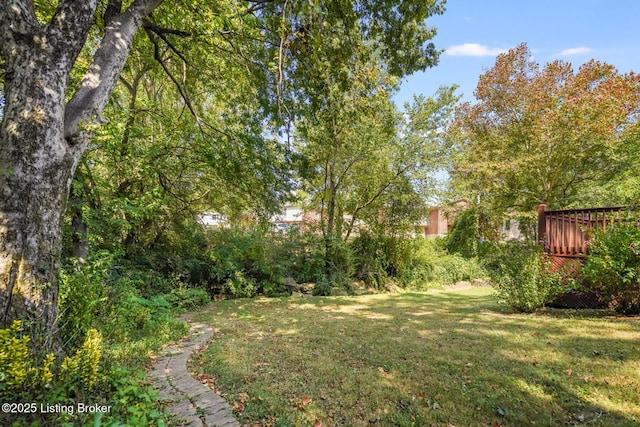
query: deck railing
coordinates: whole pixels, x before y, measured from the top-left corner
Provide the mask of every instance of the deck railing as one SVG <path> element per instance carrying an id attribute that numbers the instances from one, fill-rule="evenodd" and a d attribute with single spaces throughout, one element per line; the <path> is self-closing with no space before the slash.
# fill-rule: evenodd
<path id="1" fill-rule="evenodd" d="M 587 254 L 589 233 L 595 229 L 605 230 L 623 219 L 623 212 L 627 207 L 612 207 L 547 211 L 545 205 L 540 205 L 538 209 L 538 237 L 544 244 L 545 252 L 553 257 L 584 258 Z"/>

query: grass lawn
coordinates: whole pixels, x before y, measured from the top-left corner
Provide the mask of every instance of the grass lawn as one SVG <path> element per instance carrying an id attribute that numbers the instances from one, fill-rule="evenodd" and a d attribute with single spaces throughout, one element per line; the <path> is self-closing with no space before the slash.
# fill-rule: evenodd
<path id="1" fill-rule="evenodd" d="M 640 317 L 625 318 L 596 312 L 548 310 L 532 315 L 511 314 L 496 303 L 490 289 L 477 288 L 464 291 L 413 293 L 344 297 L 235 300 L 214 303 L 196 319 L 211 324 L 216 332 L 212 345 L 193 358 L 190 369 L 221 392 L 234 406 L 242 425 L 261 426 L 506 426 L 553 425 L 640 426 Z"/>

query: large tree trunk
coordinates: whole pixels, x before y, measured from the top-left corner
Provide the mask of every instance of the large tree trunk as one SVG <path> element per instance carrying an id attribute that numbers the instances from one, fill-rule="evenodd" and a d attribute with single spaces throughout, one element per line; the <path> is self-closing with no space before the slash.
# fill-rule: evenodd
<path id="1" fill-rule="evenodd" d="M 61 0 L 50 22 L 43 26 L 35 17 L 33 2 L 25 0 L 0 0 L 0 43 L 5 61 L 5 110 L 0 132 L 0 323 L 5 327 L 15 320 L 22 320 L 25 330 L 31 337 L 31 345 L 36 354 L 59 350 L 56 327 L 58 286 L 57 275 L 59 270 L 63 218 L 73 175 L 88 141 L 88 135 L 81 130 L 82 123 L 88 123 L 101 113 L 129 54 L 132 40 L 143 19 L 162 0 L 135 0 L 126 12 L 116 14 L 112 7 L 100 45 L 96 50 L 93 62 L 67 106 L 66 100 L 70 72 L 80 51 L 85 44 L 88 31 L 93 21 L 97 0 L 74 1 Z M 108 3 L 119 11 L 121 2 L 112 0 Z"/>
<path id="2" fill-rule="evenodd" d="M 38 24 L 28 3 L 14 2 L 2 15 L 2 45 L 6 64 L 4 116 L 0 130 L 0 323 L 4 328 L 14 320 L 22 320 L 25 331 L 30 335 L 32 347 L 38 355 L 46 351 L 59 350 L 56 327 L 58 286 L 57 275 L 60 265 L 60 255 L 62 222 L 72 177 L 84 148 L 82 143 L 70 144 L 64 137 L 65 98 L 70 70 L 84 42 L 91 20 L 81 14 L 72 25 L 61 20 L 47 27 Z M 77 12 L 94 13 L 91 4 L 88 9 L 78 8 Z M 62 5 L 57 14 L 58 19 L 64 17 L 65 9 Z M 79 47 L 68 45 L 75 37 Z M 66 33 L 67 39 L 60 39 Z"/>
<path id="3" fill-rule="evenodd" d="M 70 182 L 78 162 L 81 150 L 69 145 L 63 137 L 64 91 L 58 87 L 64 84 L 65 76 L 55 69 L 38 70 L 38 75 L 27 68 L 22 68 L 23 73 L 14 72 L 8 86 L 4 119 L 0 133 L 0 281 L 3 285 L 0 294 L 0 306 L 2 310 L 2 325 L 7 326 L 13 319 L 22 319 L 35 347 L 53 348 L 54 327 L 57 314 L 57 298 L 58 288 L 56 276 L 59 267 L 62 221 L 65 210 Z M 40 84 L 21 85 L 20 80 L 37 80 Z"/>

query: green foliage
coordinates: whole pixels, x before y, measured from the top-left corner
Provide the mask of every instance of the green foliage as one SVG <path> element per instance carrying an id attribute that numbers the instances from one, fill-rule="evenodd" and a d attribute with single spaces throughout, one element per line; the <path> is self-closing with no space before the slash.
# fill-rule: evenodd
<path id="1" fill-rule="evenodd" d="M 452 284 L 462 281 L 469 281 L 475 279 L 485 278 L 486 274 L 485 270 L 480 266 L 476 258 L 466 258 L 456 254 L 444 254 L 446 255 L 437 256 L 431 259 L 432 269 L 430 280 L 434 282 L 445 285 Z"/>
<path id="2" fill-rule="evenodd" d="M 479 263 L 477 258 L 467 258 L 455 253 L 449 253 L 446 248 L 446 241 L 442 239 L 429 240 L 423 239 L 416 239 L 411 255 L 412 260 L 406 285 L 412 288 L 423 289 L 435 285 L 450 285 L 462 281 L 484 278 L 488 275 Z"/>
<path id="3" fill-rule="evenodd" d="M 475 258 L 465 258 L 457 254 L 449 254 L 443 246 L 442 241 L 427 240 L 422 238 L 406 238 L 385 236 L 381 237 L 374 237 L 366 232 L 354 239 L 353 245 L 356 256 L 355 277 L 371 286 L 382 288 L 389 282 L 395 282 L 401 286 L 416 289 L 424 289 L 434 285 L 447 285 L 462 281 L 485 277 L 486 273 Z"/>
<path id="4" fill-rule="evenodd" d="M 413 239 L 408 237 L 390 236 L 378 236 L 364 231 L 350 243 L 354 251 L 355 263 L 355 278 L 364 281 L 367 285 L 381 289 L 390 281 L 394 281 L 403 286 L 410 286 L 425 278 L 425 267 L 427 271 L 432 267 L 422 262 L 420 250 L 424 239 Z"/>
<path id="5" fill-rule="evenodd" d="M 271 294 L 279 292 L 284 281 L 284 270 L 278 261 L 273 258 L 274 252 L 274 245 L 278 243 L 272 236 L 268 235 L 266 230 L 255 228 L 247 230 L 238 228 L 216 230 L 210 233 L 210 245 L 209 256 L 211 261 L 210 273 L 213 283 L 210 289 L 211 293 L 227 292 L 236 297 L 251 297 L 258 293 Z"/>
<path id="6" fill-rule="evenodd" d="M 22 330 L 20 321 L 14 321 L 9 328 L 0 329 L 0 402 L 20 401 L 41 389 L 51 385 L 52 377 L 51 369 L 54 359 L 53 354 L 48 354 L 40 365 L 36 363 L 28 348 L 29 336 L 21 335 Z"/>
<path id="7" fill-rule="evenodd" d="M 94 326 L 100 305 L 106 301 L 105 292 L 105 287 L 111 271 L 114 255 L 107 252 L 100 252 L 94 256 L 86 263 L 73 262 L 63 267 L 60 277 L 60 291 L 59 295 L 60 307 L 60 329 L 63 341 L 68 348 L 77 348 L 89 329 Z"/>
<path id="8" fill-rule="evenodd" d="M 485 206 L 480 205 L 476 205 L 469 208 L 458 211 L 453 214 L 453 221 L 444 240 L 446 249 L 451 253 L 457 253 L 467 258 L 478 256 L 481 252 L 481 242 L 489 240 L 494 241 L 499 239 L 498 229 L 502 221 L 503 217 L 502 213 L 492 211 Z"/>
<path id="9" fill-rule="evenodd" d="M 27 413 L 24 411 L 0 414 L 0 421 L 10 423 L 15 421 L 19 426 L 21 422 L 41 421 L 45 420 L 51 425 L 62 425 L 62 421 L 68 421 L 73 414 L 55 412 L 42 414 L 40 410 L 40 405 L 73 404 L 80 402 L 90 402 L 98 385 L 104 381 L 104 377 L 99 373 L 100 362 L 103 351 L 102 335 L 95 329 L 88 330 L 84 341 L 73 356 L 67 356 L 61 362 L 55 358 L 53 354 L 47 354 L 42 361 L 37 361 L 28 347 L 30 336 L 22 335 L 21 322 L 15 321 L 10 328 L 0 329 L 0 402 L 27 403 L 36 402 L 36 408 Z"/>
<path id="10" fill-rule="evenodd" d="M 457 213 L 449 229 L 445 238 L 445 244 L 447 249 L 452 253 L 458 253 L 467 257 L 471 257 L 477 255 L 478 243 L 480 234 L 478 209 L 470 208 L 461 211 Z"/>
<path id="11" fill-rule="evenodd" d="M 485 254 L 485 266 L 490 275 L 493 285 L 499 299 L 515 310 L 523 312 L 533 312 L 552 300 L 562 289 L 561 275 L 550 272 L 550 262 L 538 245 L 531 245 L 519 242 L 500 244 L 492 244 L 486 243 Z"/>
<path id="12" fill-rule="evenodd" d="M 144 270 L 123 258 L 120 253 L 101 252 L 94 255 L 84 262 L 72 262 L 64 267 L 61 277 L 61 309 L 60 326 L 67 356 L 56 360 L 53 355 L 45 355 L 37 359 L 29 352 L 29 336 L 24 336 L 19 324 L 0 331 L 0 401 L 5 402 L 38 402 L 38 404 L 76 406 L 78 402 L 89 404 L 103 403 L 112 407 L 108 414 L 46 413 L 27 414 L 0 414 L 0 425 L 26 425 L 93 425 L 130 426 L 167 425 L 166 415 L 158 407 L 158 395 L 144 379 L 144 367 L 148 362 L 150 354 L 168 342 L 177 340 L 187 332 L 186 325 L 174 317 L 173 307 L 160 293 L 166 292 L 166 296 L 174 305 L 189 308 L 194 307 L 209 300 L 209 295 L 202 289 L 192 289 L 175 277 L 166 277 L 156 271 Z"/>
<path id="13" fill-rule="evenodd" d="M 105 374 L 102 393 L 109 396 L 108 402 L 113 402 L 112 410 L 99 425 L 114 426 L 137 426 L 141 427 L 150 426 L 163 427 L 169 425 L 168 418 L 158 407 L 159 394 L 149 383 L 144 372 L 121 367 L 116 367 Z"/>
<path id="14" fill-rule="evenodd" d="M 60 371 L 60 376 L 69 384 L 75 388 L 93 388 L 98 379 L 98 370 L 100 359 L 102 352 L 102 336 L 96 329 L 91 329 L 87 332 L 87 336 L 82 346 L 78 349 L 73 357 L 66 357 L 62 363 Z"/>
<path id="15" fill-rule="evenodd" d="M 172 290 L 170 293 L 163 296 L 168 303 L 175 307 L 190 310 L 192 310 L 207 304 L 211 299 L 207 291 L 202 288 L 191 288 L 181 287 Z"/>
<path id="16" fill-rule="evenodd" d="M 325 255 L 325 269 L 324 282 L 325 286 L 320 286 L 316 290 L 319 295 L 332 295 L 333 289 L 348 288 L 348 280 L 353 276 L 354 259 L 353 252 L 349 244 L 343 239 L 335 235 L 329 236 L 324 235 Z"/>
<path id="17" fill-rule="evenodd" d="M 369 286 L 382 289 L 389 279 L 391 265 L 390 256 L 390 248 L 383 238 L 377 238 L 368 232 L 364 232 L 355 238 L 351 245 L 353 249 L 355 260 L 355 278 L 363 281 Z"/>
<path id="18" fill-rule="evenodd" d="M 294 228 L 286 233 L 282 233 L 277 236 L 273 236 L 272 242 L 276 243 L 273 252 L 273 259 L 276 263 L 275 268 L 282 270 L 282 275 L 288 277 L 293 277 L 297 283 L 318 282 L 325 273 L 325 261 L 323 247 L 323 240 L 321 235 L 310 232 L 301 232 L 298 228 Z"/>
<path id="19" fill-rule="evenodd" d="M 628 222 L 616 224 L 605 231 L 599 230 L 594 232 L 592 239 L 589 243 L 589 253 L 581 271 L 590 289 L 594 290 L 617 311 L 624 314 L 631 314 L 640 313 L 640 221 L 629 217 Z"/>

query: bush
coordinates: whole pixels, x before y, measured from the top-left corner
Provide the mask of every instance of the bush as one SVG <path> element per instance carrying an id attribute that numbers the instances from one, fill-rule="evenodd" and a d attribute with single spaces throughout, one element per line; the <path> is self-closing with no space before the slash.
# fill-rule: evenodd
<path id="1" fill-rule="evenodd" d="M 210 275 L 216 286 L 210 286 L 210 293 L 226 292 L 236 297 L 252 297 L 259 293 L 270 295 L 280 292 L 283 285 L 286 272 L 286 261 L 274 259 L 274 247 L 280 242 L 274 235 L 267 235 L 265 230 L 257 229 L 246 230 L 236 228 L 216 230 L 210 234 L 210 247 L 209 256 L 211 260 Z"/>
<path id="2" fill-rule="evenodd" d="M 382 289 L 388 280 L 391 273 L 392 266 L 391 243 L 389 239 L 374 237 L 371 233 L 364 232 L 355 238 L 351 245 L 354 255 L 354 276 L 357 280 L 361 280 L 371 287 Z"/>
<path id="3" fill-rule="evenodd" d="M 0 402 L 27 403 L 36 402 L 37 408 L 28 412 L 20 411 L 13 413 L 6 411 L 0 415 L 0 420 L 6 425 L 23 425 L 19 422 L 42 421 L 43 417 L 52 425 L 62 425 L 66 418 L 74 414 L 42 414 L 39 410 L 41 404 L 50 405 L 60 404 L 65 405 L 81 402 L 89 402 L 97 383 L 103 379 L 99 373 L 99 365 L 103 349 L 102 336 L 96 329 L 89 329 L 82 344 L 71 357 L 67 356 L 61 362 L 56 360 L 53 354 L 48 354 L 39 363 L 28 348 L 29 336 L 23 335 L 20 321 L 15 321 L 10 328 L 0 329 Z"/>
<path id="4" fill-rule="evenodd" d="M 204 305 L 211 301 L 210 297 L 206 290 L 201 288 L 189 288 L 181 287 L 172 290 L 169 294 L 163 295 L 163 298 L 174 307 L 185 309 L 195 309 Z"/>
<path id="5" fill-rule="evenodd" d="M 431 260 L 432 268 L 430 280 L 443 285 L 454 284 L 461 281 L 467 281 L 486 277 L 486 273 L 483 268 L 479 265 L 476 258 L 465 258 L 457 254 L 447 254 L 442 256 L 436 257 Z"/>
<path id="6" fill-rule="evenodd" d="M 492 280 L 493 285 L 501 302 L 505 303 L 517 311 L 526 312 L 533 312 L 552 300 L 557 294 L 561 288 L 561 275 L 550 272 L 550 261 L 542 252 L 540 246 L 517 243 L 509 243 L 494 246 L 494 250 L 487 260 L 488 271 Z"/>
<path id="7" fill-rule="evenodd" d="M 100 252 L 84 263 L 74 262 L 63 267 L 60 276 L 59 307 L 60 317 L 59 324 L 64 346 L 68 348 L 77 348 L 82 344 L 82 340 L 88 330 L 96 325 L 96 319 L 101 307 L 106 301 L 105 291 L 111 271 L 114 255 L 107 252 Z"/>
<path id="8" fill-rule="evenodd" d="M 40 389 L 51 386 L 52 378 L 51 368 L 54 361 L 53 354 L 47 355 L 40 365 L 36 362 L 30 352 L 28 345 L 30 338 L 22 334 L 21 321 L 14 321 L 10 328 L 0 329 L 0 402 L 21 402 L 30 397 Z"/>
<path id="9" fill-rule="evenodd" d="M 467 258 L 456 253 L 451 254 L 445 249 L 446 241 L 441 239 L 430 240 L 416 239 L 412 252 L 411 267 L 403 277 L 403 283 L 413 288 L 423 289 L 433 286 L 449 285 L 462 281 L 487 277 L 486 273 L 475 257 Z"/>
<path id="10" fill-rule="evenodd" d="M 424 289 L 432 285 L 448 285 L 464 280 L 486 277 L 486 274 L 475 258 L 466 258 L 457 254 L 448 254 L 443 247 L 443 242 L 439 240 L 427 240 L 422 238 L 374 237 L 366 233 L 354 240 L 353 245 L 356 256 L 356 278 L 379 288 L 389 281 L 394 281 L 403 287 L 418 289 Z"/>
<path id="11" fill-rule="evenodd" d="M 479 227 L 479 217 L 478 208 L 470 208 L 457 213 L 453 222 L 444 239 L 445 246 L 450 253 L 458 253 L 468 258 L 476 256 L 477 252 L 480 232 Z"/>
<path id="12" fill-rule="evenodd" d="M 590 288 L 600 294 L 602 299 L 609 303 L 610 307 L 623 314 L 633 314 L 640 313 L 640 221 L 633 220 L 626 223 L 621 223 L 607 229 L 606 232 L 600 231 L 595 232 L 589 246 L 589 253 L 581 271 Z"/>

